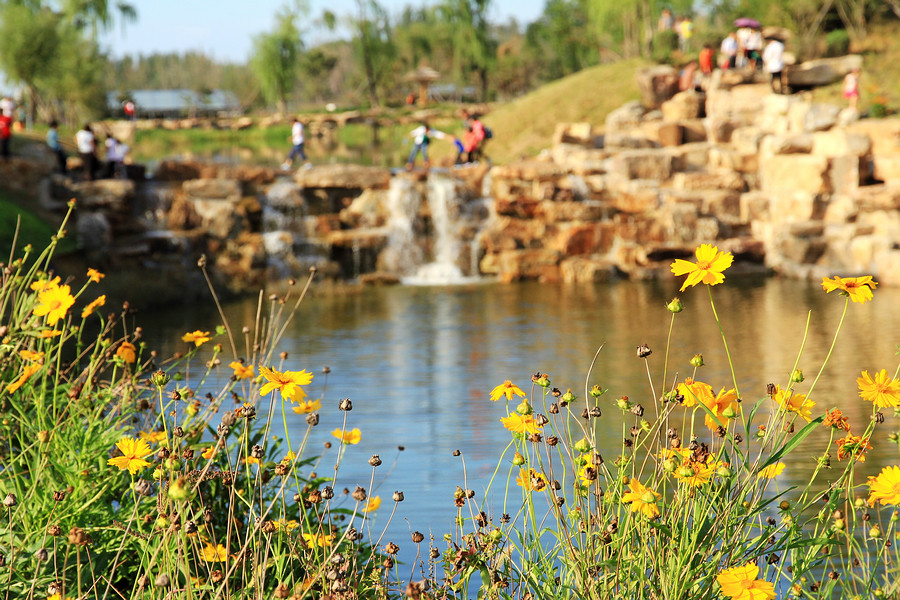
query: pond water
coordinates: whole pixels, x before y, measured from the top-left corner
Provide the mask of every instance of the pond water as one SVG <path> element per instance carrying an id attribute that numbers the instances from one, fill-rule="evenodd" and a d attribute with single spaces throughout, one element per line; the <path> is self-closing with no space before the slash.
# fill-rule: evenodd
<path id="1" fill-rule="evenodd" d="M 649 359 L 655 394 L 659 397 L 670 316 L 664 304 L 678 294 L 687 308 L 676 317 L 668 365 L 668 378 L 690 375 L 689 358 L 701 351 L 706 363 L 697 376 L 717 389 L 731 386 L 731 376 L 705 288 L 698 287 L 679 294 L 674 279 L 655 282 L 621 282 L 589 286 L 484 283 L 450 287 L 405 286 L 363 289 L 351 294 L 313 296 L 304 301 L 279 350 L 289 353 L 284 368 L 316 373 L 309 395 L 316 397 L 323 391 L 322 367 L 330 367 L 319 426 L 314 431 L 311 449 L 326 452 L 318 472 L 333 464 L 336 450 L 323 450 L 332 430 L 341 426 L 340 398 L 353 399 L 347 425 L 362 430 L 362 442 L 347 449 L 336 488 L 362 486 L 385 501 L 372 526 L 376 531 L 389 515 L 393 490 L 406 494 L 384 540 L 397 542 L 406 561 L 415 556 L 409 534 L 413 529 L 439 536 L 451 530 L 454 517 L 453 491 L 464 483 L 462 461 L 451 453 L 461 449 L 467 470 L 467 484 L 480 498 L 511 438 L 498 420 L 507 413 L 504 402 L 489 402 L 490 389 L 508 379 L 529 391 L 532 372 L 548 372 L 553 386 L 583 398 L 588 367 L 600 344 L 604 344 L 587 384 L 609 389 L 599 422 L 602 454 L 615 457 L 621 448 L 622 416 L 612 399 L 625 395 L 649 408 L 654 401 L 644 362 L 636 358 L 635 347 L 646 342 L 654 352 Z M 800 347 L 810 310 L 809 336 L 799 365 L 808 379 L 796 389 L 806 393 L 827 353 L 845 301 L 841 296 L 826 295 L 819 284 L 777 279 L 731 277 L 712 291 L 735 361 L 737 379 L 745 402 L 764 397 L 767 382 L 786 384 Z M 832 360 L 815 389 L 816 415 L 833 406 L 841 408 L 861 433 L 872 407 L 858 398 L 856 379 L 862 370 L 895 372 L 900 336 L 900 289 L 876 289 L 874 302 L 850 305 Z M 149 346 L 165 354 L 186 349 L 179 337 L 186 331 L 214 328 L 219 321 L 211 301 L 210 305 L 137 316 Z M 825 430 L 809 438 L 810 452 L 795 452 L 777 484 L 781 487 L 804 481 L 828 438 Z M 257 304 L 252 299 L 225 306 L 233 328 L 252 326 Z M 882 429 L 865 467 L 869 473 L 895 461 Z M 302 416 L 289 414 L 292 440 L 299 440 L 306 427 Z M 366 460 L 377 453 L 385 463 L 377 469 L 374 489 L 370 489 L 371 470 Z M 499 475 L 504 478 L 512 458 L 507 452 Z M 500 485 L 494 506 L 499 512 L 502 492 Z M 231 371 L 223 367 L 221 382 Z"/>

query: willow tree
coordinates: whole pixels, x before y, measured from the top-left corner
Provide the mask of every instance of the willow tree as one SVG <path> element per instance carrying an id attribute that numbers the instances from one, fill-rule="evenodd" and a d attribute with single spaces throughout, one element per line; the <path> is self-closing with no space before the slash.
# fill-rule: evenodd
<path id="1" fill-rule="evenodd" d="M 299 30 L 296 24 L 299 14 L 298 10 L 283 8 L 276 15 L 275 29 L 271 32 L 260 34 L 253 40 L 253 52 L 250 62 L 254 73 L 258 80 L 264 97 L 270 102 L 275 102 L 281 114 L 287 113 L 287 101 L 296 86 L 300 70 L 303 47 Z"/>
<path id="2" fill-rule="evenodd" d="M 453 33 L 454 62 L 458 72 L 465 76 L 468 72 L 476 72 L 480 82 L 482 100 L 487 100 L 489 74 L 496 64 L 497 43 L 491 33 L 491 28 L 487 18 L 492 0 L 446 0 L 440 7 Z"/>
<path id="3" fill-rule="evenodd" d="M 396 50 L 393 40 L 390 19 L 383 7 L 375 0 L 357 0 L 357 16 L 351 20 L 355 31 L 354 48 L 363 66 L 366 82 L 366 87 L 371 105 L 380 106 L 380 97 L 379 90 L 384 84 L 391 71 Z"/>

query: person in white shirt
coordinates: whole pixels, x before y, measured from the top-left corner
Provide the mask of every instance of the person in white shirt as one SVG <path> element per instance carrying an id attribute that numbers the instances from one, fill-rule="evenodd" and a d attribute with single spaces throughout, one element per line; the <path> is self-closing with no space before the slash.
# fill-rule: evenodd
<path id="1" fill-rule="evenodd" d="M 420 126 L 414 129 L 409 135 L 413 138 L 414 145 L 406 164 L 406 169 L 410 171 L 413 167 L 418 154 L 422 154 L 424 167 L 428 168 L 430 164 L 427 151 L 431 137 L 438 139 L 442 139 L 447 135 L 442 132 L 430 128 L 426 121 L 421 121 Z"/>
<path id="2" fill-rule="evenodd" d="M 291 134 L 289 138 L 292 144 L 292 148 L 287 159 L 281 166 L 282 169 L 287 170 L 292 166 L 295 157 L 299 156 L 307 166 L 311 166 L 307 158 L 304 147 L 305 143 L 304 130 L 304 125 L 299 119 L 295 117 L 292 122 Z"/>
<path id="3" fill-rule="evenodd" d="M 761 32 L 757 29 L 752 29 L 746 43 L 745 49 L 747 58 L 753 69 L 756 70 L 760 67 L 761 55 L 763 48 L 763 40 Z"/>
<path id="4" fill-rule="evenodd" d="M 762 59 L 765 72 L 771 73 L 771 82 L 772 88 L 775 93 L 781 94 L 785 93 L 785 86 L 782 76 L 784 68 L 784 44 L 779 40 L 774 38 L 770 38 L 763 52 Z"/>
<path id="5" fill-rule="evenodd" d="M 108 136 L 105 142 L 106 148 L 106 167 L 104 175 L 105 178 L 125 178 L 124 160 L 129 149 L 128 145 L 121 142 L 113 136 Z"/>
<path id="6" fill-rule="evenodd" d="M 77 150 L 81 158 L 86 180 L 93 180 L 97 167 L 97 159 L 95 155 L 95 138 L 90 126 L 87 122 L 82 129 L 77 132 L 74 139 Z"/>
<path id="7" fill-rule="evenodd" d="M 732 69 L 736 68 L 736 64 L 738 49 L 738 44 L 736 32 L 732 32 L 727 36 L 725 37 L 720 46 L 720 51 L 724 56 L 722 64 L 722 69 Z"/>
<path id="8" fill-rule="evenodd" d="M 14 116 L 15 107 L 15 103 L 12 99 L 5 95 L 0 101 L 0 112 L 3 116 L 12 117 Z"/>

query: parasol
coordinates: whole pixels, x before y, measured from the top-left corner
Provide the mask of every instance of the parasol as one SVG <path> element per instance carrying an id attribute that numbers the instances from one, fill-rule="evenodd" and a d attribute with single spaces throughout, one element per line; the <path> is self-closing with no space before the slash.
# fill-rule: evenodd
<path id="1" fill-rule="evenodd" d="M 759 21 L 755 19 L 746 17 L 742 17 L 735 20 L 733 25 L 740 28 L 746 27 L 754 29 L 760 28 L 761 25 Z"/>

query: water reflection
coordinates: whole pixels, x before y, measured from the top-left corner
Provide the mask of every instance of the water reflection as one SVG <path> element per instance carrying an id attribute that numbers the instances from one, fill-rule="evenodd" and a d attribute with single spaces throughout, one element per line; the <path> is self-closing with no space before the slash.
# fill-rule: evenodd
<path id="1" fill-rule="evenodd" d="M 371 289 L 332 297 L 312 297 L 303 304 L 280 350 L 288 351 L 288 368 L 318 372 L 326 365 L 331 368 L 323 410 L 312 448 L 326 452 L 322 465 L 333 464 L 335 449 L 325 451 L 323 445 L 341 422 L 336 406 L 340 397 L 354 400 L 348 426 L 362 429 L 362 443 L 347 450 L 337 487 L 369 486 L 368 456 L 379 453 L 384 461 L 370 495 L 381 495 L 385 502 L 377 519 L 383 522 L 389 512 L 391 492 L 401 489 L 406 495 L 388 537 L 401 545 L 401 559 L 415 556 L 408 536 L 411 529 L 439 535 L 449 530 L 454 517 L 453 490 L 463 483 L 461 459 L 451 456 L 456 448 L 465 454 L 469 486 L 480 497 L 509 438 L 497 419 L 506 414 L 504 402 L 488 402 L 489 390 L 507 378 L 527 389 L 531 372 L 549 372 L 553 385 L 583 398 L 587 370 L 596 349 L 605 344 L 587 384 L 610 389 L 600 422 L 602 454 L 614 456 L 620 451 L 621 419 L 611 399 L 624 395 L 649 407 L 662 390 L 666 340 L 671 316 L 664 306 L 678 291 L 674 281 L 583 286 L 481 284 L 447 288 L 400 287 Z M 808 378 L 797 390 L 806 393 L 827 353 L 844 305 L 843 298 L 825 294 L 818 285 L 774 279 L 732 279 L 712 290 L 735 363 L 737 382 L 746 403 L 764 397 L 767 382 L 786 385 L 800 349 L 809 311 L 811 316 L 804 354 L 798 365 Z M 861 370 L 895 369 L 900 335 L 900 290 L 878 289 L 874 302 L 850 307 L 829 366 L 815 387 L 816 414 L 840 406 L 860 433 L 872 408 L 859 400 L 855 381 Z M 705 289 L 697 288 L 681 294 L 687 309 L 676 317 L 668 360 L 667 381 L 690 374 L 690 357 L 702 351 L 706 363 L 697 376 L 717 389 L 732 386 L 728 363 Z M 216 326 L 215 312 L 211 307 L 141 318 L 149 345 L 165 353 L 182 349 L 178 340 L 184 331 Z M 795 453 L 779 482 L 781 487 L 804 481 L 829 439 L 824 428 L 808 439 L 810 451 Z M 254 300 L 226 307 L 234 329 L 253 324 L 256 312 Z M 893 460 L 884 443 L 877 443 L 864 468 L 872 473 Z M 636 357 L 635 346 L 646 343 L 654 351 L 649 360 L 655 393 L 651 391 L 644 363 Z M 302 417 L 290 414 L 293 440 L 306 428 Z M 312 393 L 324 382 L 317 374 Z"/>

